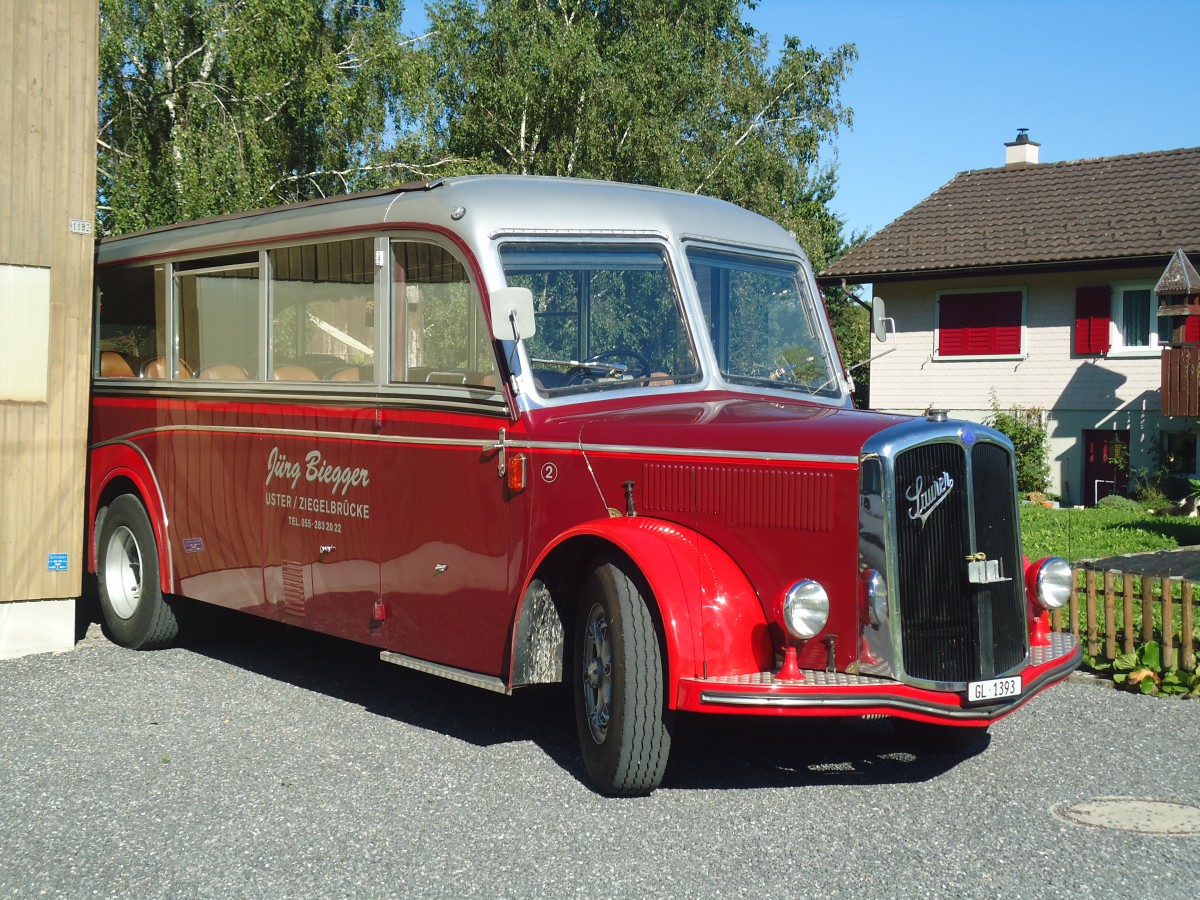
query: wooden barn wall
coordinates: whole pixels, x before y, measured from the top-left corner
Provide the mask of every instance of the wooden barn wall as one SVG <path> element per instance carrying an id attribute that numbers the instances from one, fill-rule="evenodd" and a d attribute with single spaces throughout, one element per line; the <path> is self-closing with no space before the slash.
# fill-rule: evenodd
<path id="1" fill-rule="evenodd" d="M 82 547 L 94 236 L 70 232 L 70 220 L 93 221 L 95 208 L 95 145 L 97 105 L 98 3 L 94 0 L 5 0 L 0 3 L 0 265 L 49 267 L 51 312 L 47 403 L 0 402 L 0 601 L 69 598 L 79 596 L 83 566 Z M 50 554 L 68 553 L 66 571 L 48 571 Z"/>

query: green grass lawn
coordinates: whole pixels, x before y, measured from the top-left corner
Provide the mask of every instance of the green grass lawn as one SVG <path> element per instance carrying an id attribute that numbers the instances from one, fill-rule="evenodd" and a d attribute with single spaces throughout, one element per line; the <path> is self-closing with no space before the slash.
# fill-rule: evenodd
<path id="1" fill-rule="evenodd" d="M 1078 510 L 1070 509 L 1052 509 L 1024 503 L 1021 507 L 1021 528 L 1024 553 L 1033 561 L 1048 555 L 1059 555 L 1071 561 L 1200 544 L 1200 519 L 1153 515 L 1141 510 L 1095 508 Z"/>

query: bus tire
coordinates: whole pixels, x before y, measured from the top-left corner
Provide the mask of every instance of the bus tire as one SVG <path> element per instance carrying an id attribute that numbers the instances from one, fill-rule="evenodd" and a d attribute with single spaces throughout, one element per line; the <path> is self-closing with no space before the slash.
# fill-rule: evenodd
<path id="1" fill-rule="evenodd" d="M 157 544 L 149 518 L 140 500 L 131 494 L 123 494 L 114 499 L 103 518 L 97 543 L 97 572 L 101 609 L 108 635 L 115 643 L 131 649 L 156 649 L 169 645 L 179 634 L 179 623 L 175 611 L 163 597 L 160 584 Z"/>
<path id="2" fill-rule="evenodd" d="M 613 559 L 600 559 L 582 582 L 575 628 L 573 664 L 576 723 L 584 764 L 590 778 L 600 792 L 613 796 L 647 795 L 662 782 L 670 748 L 670 713 L 664 702 L 664 670 L 659 639 L 644 592 L 621 564 Z"/>

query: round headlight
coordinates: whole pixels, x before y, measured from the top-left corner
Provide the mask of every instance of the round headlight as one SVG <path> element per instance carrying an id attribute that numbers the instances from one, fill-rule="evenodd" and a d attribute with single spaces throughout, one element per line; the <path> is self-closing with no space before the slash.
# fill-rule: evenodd
<path id="1" fill-rule="evenodd" d="M 871 624 L 877 626 L 882 624 L 888 616 L 886 582 L 882 573 L 874 569 L 865 569 L 860 576 L 861 589 L 864 596 L 866 610 Z"/>
<path id="2" fill-rule="evenodd" d="M 794 584 L 785 594 L 783 600 L 783 620 L 788 631 L 796 638 L 808 639 L 820 632 L 827 622 L 829 613 L 829 597 L 823 586 L 812 580 L 805 579 Z"/>
<path id="3" fill-rule="evenodd" d="M 1067 603 L 1074 587 L 1074 580 L 1070 565 L 1066 560 L 1058 557 L 1047 557 L 1038 563 L 1035 584 L 1035 599 L 1040 605 L 1049 610 L 1058 609 Z"/>

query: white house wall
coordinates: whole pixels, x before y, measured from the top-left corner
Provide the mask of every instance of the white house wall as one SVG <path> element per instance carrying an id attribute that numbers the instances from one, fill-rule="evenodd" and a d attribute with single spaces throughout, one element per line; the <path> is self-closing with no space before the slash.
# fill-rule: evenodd
<path id="1" fill-rule="evenodd" d="M 1052 492 L 1062 495 L 1064 503 L 1082 503 L 1082 432 L 1086 429 L 1129 429 L 1131 433 L 1131 464 L 1135 470 L 1156 461 L 1151 449 L 1157 429 L 1183 428 L 1187 424 L 1160 417 L 1160 361 L 1157 351 L 1141 351 L 1139 356 L 1122 355 L 1118 350 L 1104 356 L 1075 356 L 1074 351 L 1075 291 L 1079 287 L 1159 278 L 1161 270 L 1146 269 L 893 283 L 876 285 L 875 293 L 887 302 L 887 314 L 895 321 L 897 349 L 871 363 L 871 407 L 879 410 L 919 414 L 930 407 L 948 410 L 952 416 L 981 422 L 991 414 L 994 400 L 1002 409 L 1014 406 L 1042 409 L 1047 415 Z M 935 359 L 935 314 L 937 293 L 1000 289 L 1025 291 L 1023 357 L 999 359 Z M 874 354 L 885 349 L 872 339 Z"/>

